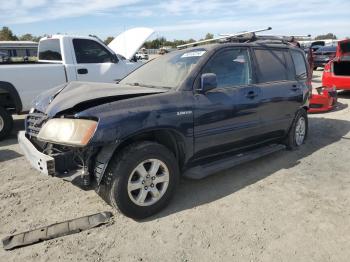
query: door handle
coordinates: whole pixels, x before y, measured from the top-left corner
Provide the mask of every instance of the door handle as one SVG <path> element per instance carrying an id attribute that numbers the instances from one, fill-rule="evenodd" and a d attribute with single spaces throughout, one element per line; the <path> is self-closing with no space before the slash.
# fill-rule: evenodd
<path id="1" fill-rule="evenodd" d="M 257 93 L 253 91 L 249 91 L 246 95 L 247 98 L 252 99 L 256 97 L 257 96 L 259 95 Z"/>
<path id="2" fill-rule="evenodd" d="M 80 74 L 88 74 L 88 69 L 84 68 L 81 68 L 77 70 L 77 73 Z"/>

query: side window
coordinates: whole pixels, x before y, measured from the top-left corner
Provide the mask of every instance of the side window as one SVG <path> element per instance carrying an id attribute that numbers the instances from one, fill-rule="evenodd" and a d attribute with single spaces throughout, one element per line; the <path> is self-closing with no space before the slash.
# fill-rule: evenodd
<path id="1" fill-rule="evenodd" d="M 86 39 L 73 39 L 73 44 L 75 52 L 77 63 L 102 63 L 113 62 L 113 58 L 111 53 L 105 48 L 102 45 L 95 41 Z"/>
<path id="2" fill-rule="evenodd" d="M 246 85 L 251 83 L 251 70 L 250 61 L 249 57 L 248 50 L 244 48 L 239 48 L 235 49 L 231 49 L 226 51 L 221 52 L 215 56 L 207 63 L 203 69 L 202 73 L 216 73 L 217 79 L 218 87 L 226 87 L 242 85 Z"/>
<path id="3" fill-rule="evenodd" d="M 61 61 L 62 59 L 60 45 L 59 39 L 47 39 L 49 40 L 44 40 L 40 42 L 39 47 L 39 60 L 44 60 Z"/>
<path id="4" fill-rule="evenodd" d="M 295 68 L 296 76 L 298 80 L 303 80 L 307 78 L 307 68 L 305 62 L 304 55 L 300 52 L 292 50 L 291 49 L 291 53 Z"/>
<path id="5" fill-rule="evenodd" d="M 290 80 L 290 77 L 288 73 L 288 68 L 285 57 L 288 55 L 288 51 L 283 50 L 263 49 L 256 49 L 254 50 L 259 70 L 258 73 L 260 83 L 278 81 Z"/>

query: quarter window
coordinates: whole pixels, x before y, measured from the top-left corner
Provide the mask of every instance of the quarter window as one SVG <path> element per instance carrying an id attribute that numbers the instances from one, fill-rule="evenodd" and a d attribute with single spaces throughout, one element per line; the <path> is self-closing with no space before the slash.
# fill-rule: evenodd
<path id="1" fill-rule="evenodd" d="M 48 40 L 41 41 L 39 47 L 39 60 L 44 60 L 61 61 L 62 59 L 60 45 L 59 39 L 46 39 Z"/>
<path id="2" fill-rule="evenodd" d="M 76 59 L 78 64 L 85 63 L 104 63 L 113 62 L 113 57 L 111 53 L 105 48 L 102 45 L 95 41 L 86 39 L 74 39 L 73 41 L 74 51 L 75 49 Z"/>
<path id="3" fill-rule="evenodd" d="M 261 49 L 256 49 L 255 54 L 259 70 L 258 73 L 260 83 L 279 81 L 290 80 L 288 74 L 288 69 L 285 58 L 285 55 L 288 55 L 288 52 L 283 50 Z"/>
<path id="4" fill-rule="evenodd" d="M 302 80 L 307 78 L 307 70 L 304 57 L 302 53 L 297 51 L 291 51 L 292 57 L 294 64 L 295 68 L 296 76 L 298 80 Z"/>
<path id="5" fill-rule="evenodd" d="M 250 61 L 247 49 L 233 49 L 221 52 L 218 54 L 211 60 L 205 66 L 202 73 L 212 73 L 216 74 L 218 87 L 229 87 L 233 86 L 246 85 L 251 83 L 251 70 Z"/>

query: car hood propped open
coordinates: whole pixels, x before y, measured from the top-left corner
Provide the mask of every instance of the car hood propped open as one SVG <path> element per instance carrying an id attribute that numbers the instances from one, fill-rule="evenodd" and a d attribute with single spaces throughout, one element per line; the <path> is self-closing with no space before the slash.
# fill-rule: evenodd
<path id="1" fill-rule="evenodd" d="M 111 49 L 116 53 L 121 55 L 125 57 L 126 59 L 130 60 L 142 46 L 147 39 L 154 33 L 154 30 L 150 28 L 140 27 L 138 28 L 134 28 L 126 31 L 122 33 L 112 40 L 108 46 Z"/>
<path id="2" fill-rule="evenodd" d="M 338 42 L 337 50 L 336 53 L 336 57 L 338 60 L 345 61 L 350 61 L 350 39 L 346 39 L 348 40 L 343 40 Z"/>

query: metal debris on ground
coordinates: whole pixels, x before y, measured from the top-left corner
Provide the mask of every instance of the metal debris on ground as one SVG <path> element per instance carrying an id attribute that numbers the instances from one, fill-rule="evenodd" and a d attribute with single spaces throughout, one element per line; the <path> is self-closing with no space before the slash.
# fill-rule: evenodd
<path id="1" fill-rule="evenodd" d="M 111 212 L 103 212 L 99 213 L 82 217 L 54 224 L 40 228 L 17 234 L 13 235 L 7 237 L 2 240 L 4 249 L 6 250 L 10 250 L 14 248 L 25 246 L 37 243 L 43 241 L 48 240 L 59 237 L 76 233 L 99 226 L 108 222 L 113 215 Z"/>

